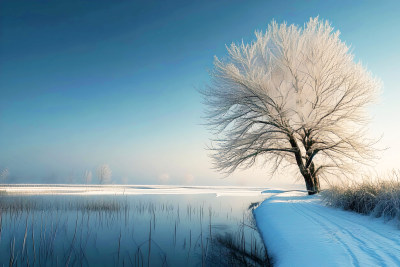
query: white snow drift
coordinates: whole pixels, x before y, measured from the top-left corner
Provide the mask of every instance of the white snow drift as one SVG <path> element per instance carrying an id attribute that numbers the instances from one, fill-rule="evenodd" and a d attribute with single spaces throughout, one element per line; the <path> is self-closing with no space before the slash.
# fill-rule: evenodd
<path id="1" fill-rule="evenodd" d="M 305 192 L 279 192 L 262 203 L 255 211 L 256 221 L 269 253 L 275 261 L 276 266 L 400 266 L 400 232 L 395 225 L 387 224 L 378 219 L 324 206 L 319 196 L 306 196 Z"/>

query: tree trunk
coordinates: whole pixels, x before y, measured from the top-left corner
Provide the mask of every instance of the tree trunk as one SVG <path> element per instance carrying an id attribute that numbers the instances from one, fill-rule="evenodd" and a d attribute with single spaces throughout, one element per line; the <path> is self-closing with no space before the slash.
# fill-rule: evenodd
<path id="1" fill-rule="evenodd" d="M 312 159 L 313 155 L 310 159 L 310 163 L 306 164 L 306 167 L 302 159 L 301 151 L 299 148 L 295 138 L 291 135 L 289 135 L 289 141 L 291 145 L 291 146 L 295 151 L 294 155 L 295 155 L 296 162 L 299 168 L 300 172 L 303 176 L 305 181 L 307 190 L 309 195 L 312 195 L 317 193 L 321 190 L 320 189 L 319 179 L 315 172 L 315 167 L 313 161 L 312 163 Z"/>
<path id="2" fill-rule="evenodd" d="M 306 185 L 307 190 L 309 195 L 312 195 L 318 193 L 320 190 L 320 186 L 319 179 L 315 174 L 311 174 L 307 169 L 303 175 Z"/>

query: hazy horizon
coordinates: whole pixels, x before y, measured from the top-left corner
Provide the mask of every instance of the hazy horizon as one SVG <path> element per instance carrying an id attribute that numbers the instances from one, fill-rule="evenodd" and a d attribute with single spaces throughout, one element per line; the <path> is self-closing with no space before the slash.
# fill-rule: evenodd
<path id="1" fill-rule="evenodd" d="M 400 142 L 397 137 L 400 127 L 396 122 L 400 107 L 397 102 L 400 97 L 399 83 L 400 55 L 397 51 L 400 38 L 396 30 L 400 25 L 400 2 L 387 0 L 384 5 L 373 1 L 354 2 L 338 1 L 309 1 L 305 2 L 275 1 L 212 1 L 190 2 L 185 1 L 119 2 L 102 1 L 88 2 L 62 0 L 57 2 L 1 1 L 0 8 L 0 170 L 7 167 L 10 173 L 7 182 L 42 183 L 83 183 L 85 170 L 92 171 L 92 183 L 97 183 L 96 170 L 102 163 L 111 166 L 113 183 L 137 184 L 248 185 L 264 186 L 295 181 L 290 175 L 281 176 L 269 181 L 268 169 L 257 168 L 233 174 L 227 178 L 213 170 L 206 148 L 211 137 L 203 123 L 204 107 L 198 89 L 204 88 L 210 80 L 208 74 L 212 68 L 214 54 L 222 58 L 226 55 L 226 44 L 253 41 L 255 29 L 264 31 L 272 20 L 302 25 L 312 17 L 318 16 L 331 22 L 335 29 L 340 30 L 342 40 L 351 45 L 354 54 L 373 74 L 381 79 L 384 85 L 380 101 L 370 110 L 373 121 L 370 128 L 373 136 L 383 136 L 379 146 L 386 149 L 377 165 L 377 171 L 388 171 L 393 168 L 399 169 L 397 152 L 400 148 Z"/>

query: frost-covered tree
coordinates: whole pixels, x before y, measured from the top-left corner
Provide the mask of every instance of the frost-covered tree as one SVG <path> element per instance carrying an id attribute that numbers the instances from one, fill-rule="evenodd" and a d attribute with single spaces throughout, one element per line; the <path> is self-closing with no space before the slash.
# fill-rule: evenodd
<path id="1" fill-rule="evenodd" d="M 98 167 L 97 174 L 99 181 L 100 184 L 107 184 L 111 182 L 111 181 L 112 172 L 108 164 L 104 164 Z"/>
<path id="2" fill-rule="evenodd" d="M 84 181 L 86 184 L 90 184 L 92 180 L 92 172 L 88 170 L 87 169 L 84 173 Z"/>
<path id="3" fill-rule="evenodd" d="M 375 100 L 380 89 L 380 81 L 372 76 L 360 63 L 356 63 L 347 45 L 339 39 L 339 31 L 334 31 L 330 24 L 313 17 L 303 28 L 293 25 L 271 23 L 265 33 L 256 32 L 256 40 L 249 44 L 232 45 L 227 47 L 228 56 L 222 60 L 215 58 L 211 85 L 202 92 L 207 106 L 207 117 L 210 128 L 216 132 L 217 136 L 213 141 L 212 154 L 216 168 L 229 174 L 238 168 L 248 168 L 260 159 L 272 166 L 273 172 L 284 166 L 294 165 L 304 179 L 307 189 L 310 194 L 320 191 L 320 178 L 327 178 L 330 174 L 349 173 L 357 163 L 373 158 L 373 141 L 365 137 L 367 118 L 366 107 Z"/>
<path id="4" fill-rule="evenodd" d="M 6 168 L 0 171 L 0 180 L 2 183 L 6 183 L 5 182 L 9 175 L 9 171 L 8 168 Z"/>

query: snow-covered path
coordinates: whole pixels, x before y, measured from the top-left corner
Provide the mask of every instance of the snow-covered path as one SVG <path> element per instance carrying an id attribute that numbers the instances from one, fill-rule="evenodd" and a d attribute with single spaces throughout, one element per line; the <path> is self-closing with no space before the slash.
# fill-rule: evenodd
<path id="1" fill-rule="evenodd" d="M 269 252 L 274 259 L 277 266 L 400 266 L 400 231 L 394 225 L 386 224 L 380 220 L 357 214 L 327 207 L 322 204 L 319 196 L 308 196 L 302 192 L 283 192 L 276 194 L 262 203 L 255 211 L 257 225 L 266 244 Z"/>

